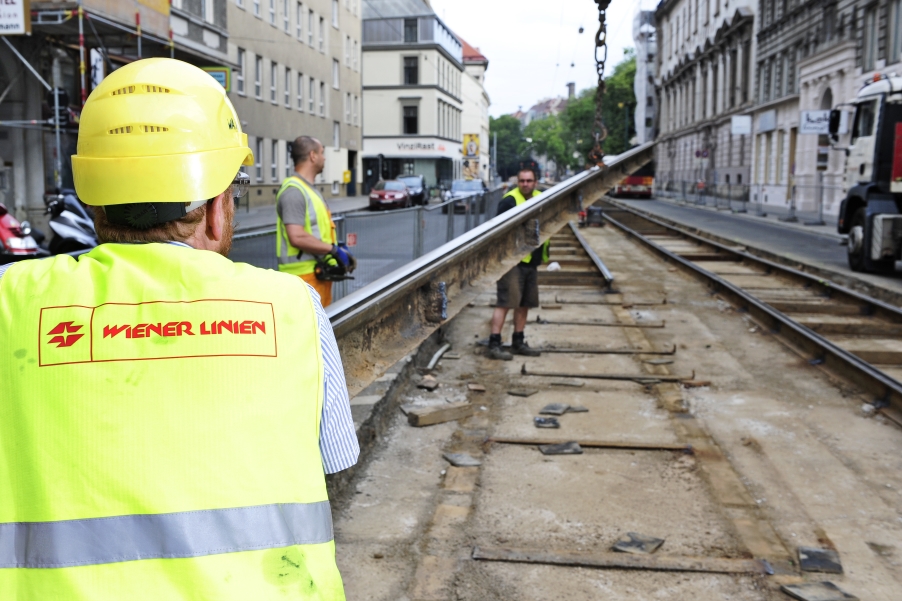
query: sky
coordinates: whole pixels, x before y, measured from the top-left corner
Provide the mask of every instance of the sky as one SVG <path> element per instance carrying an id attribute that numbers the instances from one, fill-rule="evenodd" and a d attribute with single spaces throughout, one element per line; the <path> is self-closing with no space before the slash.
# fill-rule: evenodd
<path id="1" fill-rule="evenodd" d="M 598 24 L 597 6 L 593 0 L 457 0 L 431 0 L 431 5 L 447 26 L 473 46 L 478 48 L 490 61 L 484 84 L 491 100 L 490 114 L 494 117 L 515 112 L 521 106 L 524 111 L 541 99 L 567 95 L 566 82 L 575 82 L 577 91 L 595 86 L 597 81 L 594 60 L 594 38 Z M 633 47 L 632 20 L 640 4 L 646 9 L 654 9 L 655 2 L 648 0 L 613 0 L 607 12 L 608 52 L 605 74 L 611 74 L 614 65 L 622 60 L 624 49 Z M 583 34 L 577 33 L 581 25 L 584 29 Z"/>

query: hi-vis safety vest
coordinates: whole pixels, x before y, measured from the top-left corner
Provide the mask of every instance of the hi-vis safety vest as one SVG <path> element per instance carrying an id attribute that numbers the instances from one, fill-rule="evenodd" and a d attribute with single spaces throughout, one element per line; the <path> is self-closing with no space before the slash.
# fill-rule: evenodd
<path id="1" fill-rule="evenodd" d="M 503 196 L 505 198 L 509 196 L 514 198 L 517 206 L 523 203 L 527 200 L 520 191 L 518 186 Z M 548 262 L 550 256 L 549 253 L 550 241 L 546 241 L 541 247 L 542 251 L 542 263 Z M 523 263 L 530 263 L 532 259 L 532 253 L 529 254 L 520 261 Z M 542 194 L 538 190 L 534 190 L 532 194 L 533 198 Z"/>
<path id="2" fill-rule="evenodd" d="M 103 244 L 76 260 L 66 255 L 14 264 L 0 280 L 0 600 L 153 601 L 184 599 L 230 601 L 303 599 L 344 600 L 343 586 L 335 563 L 331 516 L 318 442 L 323 398 L 323 367 L 316 316 L 307 286 L 298 278 L 229 261 L 216 253 L 163 244 Z"/>
<path id="3" fill-rule="evenodd" d="M 277 201 L 284 191 L 290 187 L 300 190 L 306 200 L 306 211 L 304 227 L 304 231 L 330 245 L 336 244 L 336 237 L 335 228 L 329 209 L 316 192 L 311 189 L 307 183 L 297 176 L 291 176 L 284 181 L 277 195 Z M 299 251 L 290 244 L 285 225 L 277 214 L 276 252 L 279 270 L 296 275 L 313 274 L 317 260 L 307 253 L 307 259 L 298 259 Z M 316 213 L 316 225 L 311 224 L 311 209 Z"/>

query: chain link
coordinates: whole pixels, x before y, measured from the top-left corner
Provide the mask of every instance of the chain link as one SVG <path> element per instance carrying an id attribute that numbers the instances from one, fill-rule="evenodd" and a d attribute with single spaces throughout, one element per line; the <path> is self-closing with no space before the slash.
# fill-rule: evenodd
<path id="1" fill-rule="evenodd" d="M 599 26 L 595 39 L 595 58 L 598 81 L 595 97 L 595 116 L 593 132 L 594 145 L 587 157 L 590 164 L 603 167 L 603 156 L 602 143 L 607 136 L 607 131 L 602 120 L 602 101 L 605 91 L 604 72 L 607 55 L 606 34 L 606 12 L 611 0 L 594 0 L 598 6 L 599 16 Z"/>

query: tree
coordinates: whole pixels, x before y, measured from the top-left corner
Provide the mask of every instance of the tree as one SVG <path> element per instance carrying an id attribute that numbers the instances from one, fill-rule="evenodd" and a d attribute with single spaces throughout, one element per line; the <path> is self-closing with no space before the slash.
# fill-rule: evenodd
<path id="1" fill-rule="evenodd" d="M 536 155 L 544 157 L 548 161 L 553 161 L 556 167 L 554 175 L 556 180 L 564 167 L 568 166 L 568 151 L 569 145 L 565 143 L 564 131 L 560 120 L 556 115 L 551 115 L 542 119 L 531 121 L 524 130 L 525 137 L 529 140 L 528 147 Z"/>
<path id="2" fill-rule="evenodd" d="M 497 162 L 496 169 L 504 180 L 517 173 L 520 162 L 526 152 L 526 142 L 523 135 L 519 119 L 510 115 L 504 115 L 497 118 L 490 118 L 490 126 L 489 131 L 490 143 L 494 143 L 494 137 L 497 133 Z"/>

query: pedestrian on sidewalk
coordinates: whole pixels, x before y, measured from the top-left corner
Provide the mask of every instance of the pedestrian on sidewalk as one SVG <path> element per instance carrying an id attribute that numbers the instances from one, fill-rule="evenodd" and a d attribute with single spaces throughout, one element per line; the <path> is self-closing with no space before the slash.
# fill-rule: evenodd
<path id="1" fill-rule="evenodd" d="M 331 325 L 314 291 L 297 277 L 228 260 L 235 199 L 250 182 L 242 170 L 255 164 L 239 119 L 223 87 L 198 67 L 165 57 L 133 61 L 109 74 L 92 92 L 83 109 L 72 167 L 77 196 L 93 208 L 100 245 L 76 259 L 66 254 L 0 267 L 0 506 L 0 599 L 131 600 L 191 599 L 202 601 L 345 599 L 337 566 L 325 474 L 352 467 L 359 453 L 343 371 Z"/>
<path id="2" fill-rule="evenodd" d="M 325 201 L 312 182 L 324 170 L 325 160 L 324 146 L 315 138 L 308 136 L 300 136 L 292 143 L 291 154 L 296 173 L 285 179 L 277 195 L 277 221 L 276 252 L 280 271 L 296 275 L 317 290 L 324 308 L 332 303 L 332 281 L 329 274 L 317 269 L 317 264 L 341 265 L 346 271 L 353 271 L 356 262 L 344 243 L 337 243 L 335 224 Z"/>
<path id="3" fill-rule="evenodd" d="M 539 307 L 538 274 L 538 266 L 549 261 L 549 242 L 546 241 L 497 282 L 497 300 L 492 319 L 488 355 L 491 359 L 512 360 L 512 354 L 528 356 L 540 356 L 540 351 L 529 347 L 525 340 L 524 332 L 528 317 L 528 309 Z M 517 177 L 517 187 L 506 194 L 499 204 L 497 214 L 499 215 L 541 194 L 536 189 L 536 172 L 528 167 L 520 170 Z M 509 309 L 513 309 L 513 319 L 514 329 L 510 353 L 502 348 L 501 332 Z"/>

